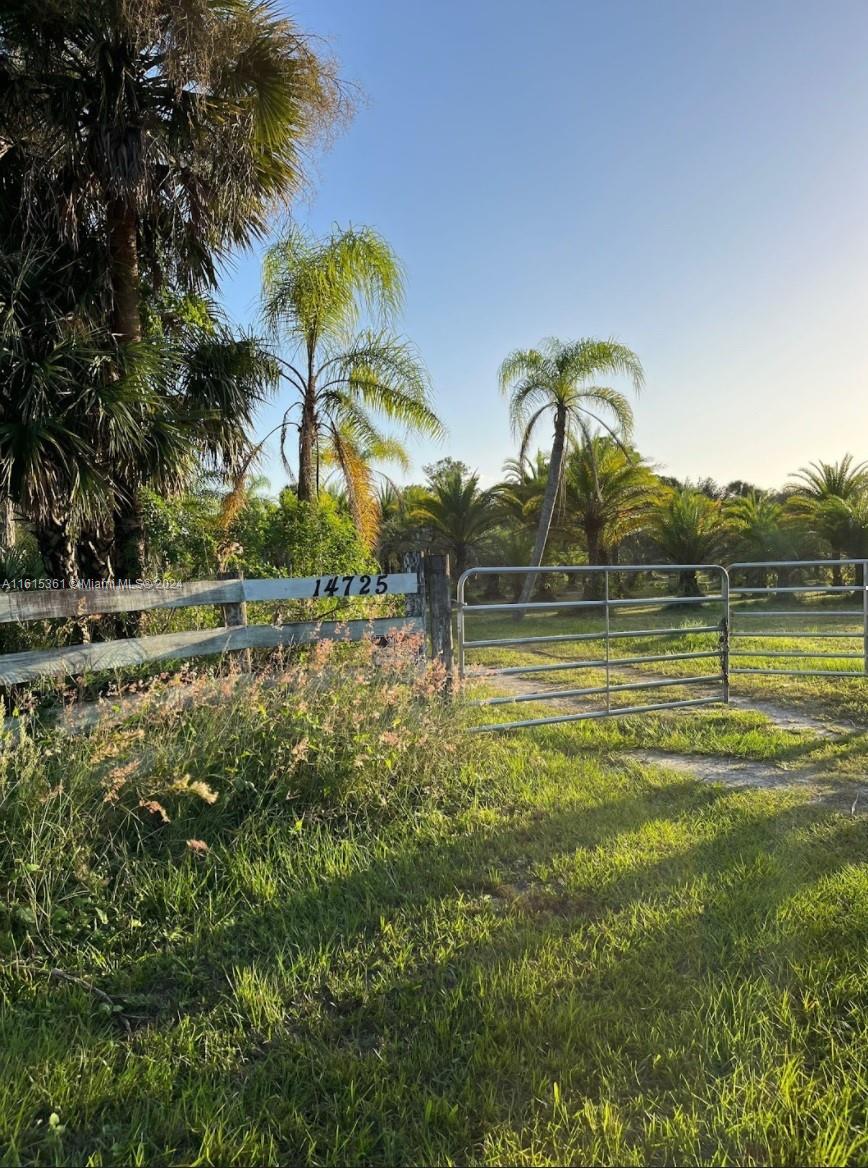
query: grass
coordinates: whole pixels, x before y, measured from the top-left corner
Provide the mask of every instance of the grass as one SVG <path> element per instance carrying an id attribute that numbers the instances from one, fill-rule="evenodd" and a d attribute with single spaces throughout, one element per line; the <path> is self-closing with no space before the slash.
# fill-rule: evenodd
<path id="1" fill-rule="evenodd" d="M 731 790 L 630 761 L 623 748 L 639 744 L 785 762 L 836 749 L 812 733 L 779 731 L 758 713 L 712 709 L 484 737 L 460 733 L 471 712 L 432 697 L 438 678 L 418 677 L 398 651 L 376 662 L 352 655 L 299 667 L 168 716 L 156 709 L 74 741 L 49 736 L 5 743 L 0 793 L 0 876 L 7 908 L 0 975 L 0 1161 L 5 1164 L 863 1164 L 868 1154 L 867 820 L 813 803 L 805 792 Z M 849 758 L 864 769 L 865 744 L 853 738 Z"/>

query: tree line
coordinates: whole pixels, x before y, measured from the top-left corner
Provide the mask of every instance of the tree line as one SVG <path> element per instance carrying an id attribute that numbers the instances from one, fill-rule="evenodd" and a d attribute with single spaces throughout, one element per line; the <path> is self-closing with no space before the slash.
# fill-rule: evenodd
<path id="1" fill-rule="evenodd" d="M 546 563 L 604 565 L 646 563 L 701 564 L 743 561 L 868 558 L 868 466 L 847 455 L 837 462 L 816 462 L 797 470 L 780 490 L 768 491 L 738 479 L 722 486 L 709 479 L 693 483 L 661 474 L 634 447 L 616 435 L 581 427 L 566 447 L 549 524 L 548 494 L 552 478 L 550 456 L 542 451 L 508 460 L 500 483 L 482 488 L 478 475 L 461 462 L 448 458 L 426 468 L 426 483 L 402 488 L 384 484 L 380 494 L 382 523 L 376 547 L 380 562 L 395 566 L 405 550 L 425 545 L 449 553 L 456 575 L 473 565 L 520 565 L 533 563 L 541 522 L 549 526 L 544 559 Z M 698 594 L 697 575 L 687 572 L 679 582 L 683 594 Z M 520 599 L 525 577 L 509 577 L 515 600 Z M 839 569 L 833 566 L 833 583 L 843 583 Z"/>

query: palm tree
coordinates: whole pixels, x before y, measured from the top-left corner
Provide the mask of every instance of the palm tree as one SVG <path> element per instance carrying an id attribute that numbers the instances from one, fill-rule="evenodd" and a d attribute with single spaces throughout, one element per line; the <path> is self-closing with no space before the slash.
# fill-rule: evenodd
<path id="1" fill-rule="evenodd" d="M 664 558 L 674 564 L 697 565 L 714 563 L 725 548 L 725 529 L 722 521 L 721 504 L 692 486 L 673 489 L 654 517 L 651 529 L 654 541 Z M 687 569 L 679 574 L 679 594 L 687 596 L 702 596 L 695 569 Z"/>
<path id="2" fill-rule="evenodd" d="M 33 245 L 0 251 L 0 378 L 4 387 L 0 403 L 0 484 L 5 503 L 12 502 L 33 528 L 48 576 L 68 581 L 76 575 L 74 528 L 84 514 L 103 507 L 109 486 L 97 462 L 95 442 L 108 425 L 133 437 L 124 388 L 104 374 L 104 337 L 79 309 L 94 291 L 84 275 L 84 264 L 74 265 L 68 249 L 51 250 Z M 12 243 L 16 237 L 4 206 L 0 210 L 0 230 L 4 242 Z"/>
<path id="3" fill-rule="evenodd" d="M 542 451 L 537 451 L 533 460 L 526 455 L 522 458 L 508 459 L 503 463 L 504 479 L 494 489 L 498 504 L 506 520 L 522 528 L 530 528 L 535 532 L 538 525 L 539 511 L 549 477 L 549 460 Z M 528 554 L 533 546 L 531 541 Z"/>
<path id="4" fill-rule="evenodd" d="M 147 485 L 164 494 L 176 493 L 189 483 L 191 476 L 204 469 L 231 475 L 247 455 L 255 412 L 277 383 L 277 364 L 255 337 L 234 332 L 216 305 L 193 297 L 197 311 L 191 319 L 184 317 L 128 349 L 124 381 L 128 383 L 137 430 L 137 440 L 114 452 L 110 445 L 105 455 L 108 474 L 123 455 L 123 474 L 116 476 L 118 483 L 112 529 L 115 574 L 122 578 L 133 577 L 144 562 L 144 525 L 139 504 L 139 491 Z"/>
<path id="5" fill-rule="evenodd" d="M 59 536 L 57 563 L 70 570 L 69 499 L 78 507 L 88 482 L 92 498 L 108 488 L 100 480 L 109 469 L 113 498 L 106 507 L 117 530 L 119 571 L 141 575 L 139 488 L 144 465 L 162 466 L 161 445 L 175 441 L 170 425 L 159 434 L 150 423 L 163 415 L 147 376 L 164 382 L 145 303 L 164 287 L 182 293 L 215 285 L 218 260 L 229 250 L 263 235 L 274 203 L 288 199 L 303 181 L 305 145 L 345 109 L 332 62 L 318 58 L 290 21 L 276 17 L 270 6 L 250 0 L 215 5 L 203 0 L 178 5 L 167 0 L 67 0 L 66 4 L 34 5 L 27 0 L 7 0 L 0 12 L 0 217 L 4 238 L 48 254 L 64 253 L 77 289 L 95 272 L 93 296 L 80 298 L 78 320 L 58 314 L 82 352 L 81 338 L 103 351 L 91 360 L 90 416 L 78 408 L 79 427 L 67 406 L 59 380 L 57 410 L 49 410 L 50 387 L 44 377 L 40 397 L 49 429 L 62 417 L 67 445 L 75 436 L 75 460 L 46 437 L 42 449 L 53 501 L 39 506 Z M 143 452 L 140 438 L 149 435 L 149 451 Z"/>
<path id="6" fill-rule="evenodd" d="M 450 555 L 453 579 L 457 579 L 479 554 L 491 530 L 494 518 L 493 497 L 491 493 L 480 489 L 478 474 L 467 474 L 460 464 L 454 464 L 430 478 L 430 489 L 426 499 L 416 507 L 415 519 L 431 529 L 434 544 Z"/>
<path id="7" fill-rule="evenodd" d="M 723 515 L 732 535 L 733 551 L 737 557 L 747 560 L 768 560 L 783 561 L 797 559 L 799 552 L 799 545 L 804 535 L 803 527 L 788 514 L 783 505 L 769 492 L 748 486 L 743 494 L 730 494 L 723 504 Z M 750 581 L 758 586 L 766 585 L 766 572 L 761 569 L 748 574 Z M 782 586 L 788 579 L 787 570 L 779 568 L 776 573 L 777 583 Z"/>
<path id="8" fill-rule="evenodd" d="M 263 275 L 263 316 L 271 332 L 292 347 L 292 361 L 281 361 L 284 377 L 297 398 L 284 414 L 280 445 L 283 453 L 293 410 L 298 408 L 298 498 L 304 501 L 317 500 L 322 447 L 329 446 L 351 492 L 361 495 L 366 490 L 364 470 L 357 452 L 380 445 L 386 440 L 371 417 L 377 414 L 415 431 L 440 438 L 444 429 L 429 403 L 427 376 L 411 345 L 381 328 L 358 330 L 363 308 L 386 324 L 403 300 L 403 280 L 397 258 L 384 240 L 369 228 L 338 230 L 318 241 L 295 227 L 266 253 Z"/>
<path id="9" fill-rule="evenodd" d="M 142 337 L 142 279 L 154 286 L 167 279 L 214 283 L 216 260 L 224 248 L 245 244 L 263 234 L 272 205 L 296 192 L 302 180 L 305 143 L 340 113 L 342 96 L 331 61 L 319 59 L 291 21 L 276 16 L 271 6 L 246 0 L 217 5 L 201 0 L 180 4 L 165 0 L 68 0 L 62 5 L 34 5 L 28 0 L 5 0 L 0 22 L 0 124 L 14 154 L 27 153 L 30 178 L 61 191 L 52 220 L 58 238 L 77 238 L 97 222 L 105 231 L 115 333 L 124 341 Z"/>
<path id="10" fill-rule="evenodd" d="M 648 463 L 633 449 L 628 449 L 608 435 L 593 434 L 583 427 L 581 441 L 572 447 L 567 458 L 564 483 L 565 511 L 567 517 L 577 517 L 585 536 L 589 565 L 615 564 L 619 544 L 628 537 L 650 526 L 653 508 L 660 502 L 661 490 L 659 481 Z"/>
<path id="11" fill-rule="evenodd" d="M 498 527 L 495 537 L 496 551 L 494 555 L 497 562 L 504 565 L 518 565 L 528 561 L 532 551 L 541 503 L 548 478 L 548 460 L 542 451 L 537 451 L 534 458 L 508 459 L 503 463 L 504 479 L 492 489 Z M 523 582 L 518 576 L 513 575 L 509 581 L 514 602 L 518 599 Z M 499 590 L 499 579 L 492 578 L 488 587 L 493 597 Z"/>
<path id="12" fill-rule="evenodd" d="M 57 266 L 54 255 L 31 253 L 0 259 L 0 299 L 7 308 L 0 322 L 0 373 L 5 389 L 0 406 L 0 475 L 6 497 L 13 499 L 34 530 L 48 574 L 68 582 L 79 574 L 100 579 L 141 575 L 143 531 L 137 500 L 134 507 L 125 492 L 150 484 L 168 491 L 179 488 L 200 460 L 220 468 L 231 465 L 242 453 L 254 411 L 274 377 L 273 362 L 253 338 L 235 335 L 216 308 L 198 297 L 164 302 L 162 315 L 148 309 L 161 325 L 140 342 L 129 346 L 121 376 L 116 375 L 109 342 L 76 303 L 78 269 Z"/>
<path id="13" fill-rule="evenodd" d="M 399 571 L 405 554 L 417 550 L 432 542 L 433 534 L 426 518 L 420 517 L 419 510 L 429 502 L 429 492 L 421 485 L 411 485 L 401 488 L 387 480 L 380 487 L 377 493 L 377 504 L 380 520 L 374 553 L 384 570 Z"/>
<path id="14" fill-rule="evenodd" d="M 862 492 L 868 482 L 868 462 L 855 463 L 852 455 L 848 453 L 839 462 L 829 463 L 819 460 L 799 469 L 793 477 L 788 489 L 804 497 L 814 499 L 825 499 L 833 496 L 842 499 L 846 499 Z"/>
<path id="15" fill-rule="evenodd" d="M 638 357 L 628 348 L 613 340 L 584 339 L 570 344 L 548 338 L 538 349 L 516 350 L 505 359 L 500 369 L 500 389 L 509 396 L 512 427 L 520 442 L 519 460 L 525 457 L 537 424 L 544 415 L 553 415 L 553 437 L 547 486 L 542 502 L 531 560 L 531 567 L 538 567 L 542 561 L 562 480 L 567 444 L 589 420 L 599 422 L 608 432 L 629 436 L 632 426 L 632 411 L 624 395 L 612 388 L 596 384 L 599 377 L 624 374 L 630 378 L 636 391 L 644 384 L 644 375 Z M 520 601 L 526 603 L 532 594 L 535 577 L 530 572 L 523 583 Z"/>
<path id="16" fill-rule="evenodd" d="M 729 497 L 724 503 L 724 516 L 735 538 L 734 552 L 741 558 L 753 560 L 786 560 L 795 558 L 799 552 L 797 546 L 802 530 L 788 515 L 783 505 L 775 499 L 772 493 L 753 487 L 746 494 Z"/>
<path id="17" fill-rule="evenodd" d="M 835 510 L 826 506 L 832 499 L 854 504 L 868 489 L 868 463 L 855 463 L 853 456 L 847 452 L 839 462 L 829 463 L 819 460 L 799 469 L 785 489 L 791 494 L 787 504 L 789 513 L 795 518 L 812 524 L 820 537 L 827 541 L 836 560 L 845 556 L 844 546 L 838 541 L 839 524 L 834 522 Z M 840 565 L 832 565 L 833 584 L 840 586 L 843 582 Z"/>
<path id="18" fill-rule="evenodd" d="M 833 495 L 819 504 L 817 514 L 819 528 L 834 547 L 838 548 L 845 557 L 856 559 L 868 559 L 868 492 L 846 498 Z M 855 565 L 855 582 L 859 587 L 864 584 L 863 565 Z"/>

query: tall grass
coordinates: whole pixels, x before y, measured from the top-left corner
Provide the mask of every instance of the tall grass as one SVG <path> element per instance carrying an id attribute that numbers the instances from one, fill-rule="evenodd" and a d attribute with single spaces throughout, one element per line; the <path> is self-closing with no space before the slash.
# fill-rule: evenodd
<path id="1" fill-rule="evenodd" d="M 91 932 L 92 923 L 116 912 L 127 888 L 130 862 L 183 866 L 185 856 L 201 862 L 211 851 L 235 847 L 240 837 L 279 830 L 302 831 L 315 822 L 336 835 L 356 830 L 367 821 L 412 816 L 416 806 L 454 803 L 460 790 L 460 754 L 468 745 L 454 730 L 456 711 L 439 699 L 444 680 L 441 666 L 420 661 L 419 638 L 397 635 L 378 647 L 372 640 L 349 646 L 322 640 L 302 659 L 248 678 L 200 676 L 188 690 L 184 709 L 164 705 L 165 694 L 155 691 L 121 727 L 106 721 L 85 738 L 71 738 L 62 732 L 6 731 L 0 752 L 0 878 L 6 909 L 0 917 L 0 947 L 8 953 L 55 958 Z"/>

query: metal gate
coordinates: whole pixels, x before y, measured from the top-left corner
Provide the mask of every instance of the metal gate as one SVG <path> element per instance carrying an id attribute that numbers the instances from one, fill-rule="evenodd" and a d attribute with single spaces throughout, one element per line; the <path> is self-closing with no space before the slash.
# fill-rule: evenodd
<path id="1" fill-rule="evenodd" d="M 476 731 L 501 730 L 728 702 L 727 639 L 730 582 L 725 568 L 717 565 L 670 565 L 497 567 L 473 567 L 462 574 L 457 584 L 457 643 L 459 672 L 462 678 L 549 674 L 563 672 L 589 671 L 590 685 L 556 689 L 552 688 L 479 699 L 477 705 L 488 707 L 517 703 L 577 699 L 598 703 L 598 708 L 477 726 Z M 567 577 L 558 597 L 508 602 L 484 597 L 467 602 L 467 585 L 484 577 Z M 542 633 L 520 627 L 534 614 L 576 613 L 578 629 L 570 632 Z M 697 697 L 683 697 L 646 703 L 617 704 L 620 695 L 697 687 L 704 691 Z M 626 581 L 658 588 L 661 575 L 669 582 L 677 575 L 683 589 L 693 586 L 700 593 L 700 580 L 710 591 L 697 595 L 677 595 L 670 582 L 663 591 L 644 596 L 626 595 Z M 673 676 L 643 675 L 649 665 L 695 662 L 713 665 L 714 670 Z M 489 658 L 515 654 L 519 646 L 533 660 L 503 663 L 496 660 L 476 670 L 467 658 L 476 651 L 487 650 Z M 578 658 L 579 648 L 559 659 L 551 647 L 581 646 L 586 643 L 596 648 L 596 656 Z M 468 624 L 482 617 L 484 637 L 467 638 Z M 569 595 L 577 589 L 569 583 L 579 577 L 585 579 L 584 595 Z M 633 614 L 640 620 L 637 629 L 624 624 Z M 682 620 L 688 611 L 697 615 L 691 624 Z M 676 638 L 684 643 L 664 650 Z M 626 654 L 616 652 L 624 644 Z"/>
<path id="2" fill-rule="evenodd" d="M 753 661 L 751 666 L 730 665 L 730 674 L 843 677 L 868 675 L 868 561 L 860 559 L 740 562 L 730 564 L 729 659 Z M 751 643 L 769 639 L 813 643 L 830 642 L 828 650 L 813 646 L 777 649 L 751 648 Z M 765 602 L 782 597 L 799 602 L 768 609 Z M 821 572 L 832 573 L 832 582 L 804 579 L 819 576 Z M 849 661 L 859 665 L 840 669 L 840 664 Z M 844 576 L 852 573 L 853 583 L 844 583 Z M 769 576 L 775 576 L 774 584 L 769 583 Z"/>
<path id="3" fill-rule="evenodd" d="M 728 702 L 730 675 L 868 678 L 868 559 L 734 562 L 728 569 L 717 565 L 558 566 L 469 568 L 457 585 L 457 632 L 459 673 L 465 679 L 587 671 L 591 685 L 544 689 L 480 699 L 476 705 L 489 706 L 563 699 L 599 701 L 599 708 L 480 726 L 474 730 L 490 731 Z M 488 598 L 467 602 L 467 585 L 479 578 L 556 575 L 583 578 L 593 594 L 508 602 Z M 568 633 L 538 633 L 516 624 L 511 629 L 497 628 L 497 617 L 506 614 L 527 622 L 529 615 L 575 610 L 579 617 L 579 629 Z M 700 595 L 673 595 L 671 587 L 645 596 L 625 596 L 625 578 L 642 578 L 651 589 L 659 588 L 659 578 L 678 574 L 682 588 L 703 578 L 713 589 Z M 712 693 L 648 703 L 617 705 L 617 695 L 682 687 L 703 687 Z M 715 672 L 636 677 L 647 666 L 699 661 L 716 662 Z M 474 668 L 467 653 L 486 649 L 496 654 L 526 646 L 530 661 L 506 664 L 496 661 Z M 545 660 L 553 654 L 539 647 L 587 644 L 598 647 L 598 656 Z M 468 640 L 466 627 L 475 614 L 487 614 L 488 636 Z M 665 620 L 672 608 L 683 618 L 682 606 L 699 606 L 695 622 Z M 619 628 L 624 614 L 643 615 L 645 628 Z M 652 652 L 638 652 L 638 647 L 650 640 Z M 673 647 L 662 652 L 666 639 L 676 639 Z M 696 638 L 714 639 L 714 643 L 696 645 Z M 618 655 L 618 646 L 625 645 L 627 654 Z M 768 640 L 782 648 L 765 648 Z"/>

